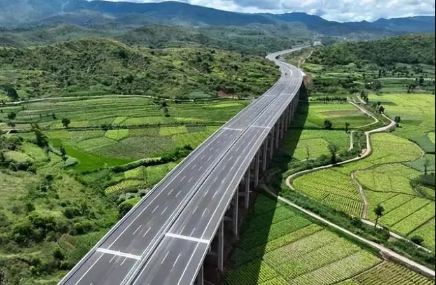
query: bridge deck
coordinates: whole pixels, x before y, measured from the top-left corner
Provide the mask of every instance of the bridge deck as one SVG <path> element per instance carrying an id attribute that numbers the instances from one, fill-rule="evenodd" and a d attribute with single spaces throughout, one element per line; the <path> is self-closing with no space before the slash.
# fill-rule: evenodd
<path id="1" fill-rule="evenodd" d="M 173 237 L 165 236 L 171 229 L 178 226 L 176 222 L 179 215 L 192 211 L 191 206 L 197 200 L 192 200 L 198 193 L 202 186 L 208 184 L 215 179 L 215 175 L 210 176 L 213 171 L 229 170 L 242 159 L 242 153 L 249 150 L 246 146 L 251 144 L 268 131 L 269 121 L 273 122 L 285 102 L 280 95 L 287 91 L 295 84 L 296 79 L 284 64 L 281 68 L 287 70 L 275 85 L 231 120 L 200 146 L 177 167 L 160 183 L 102 239 L 59 284 L 110 285 L 117 285 L 135 275 L 145 261 L 153 259 L 161 249 L 167 247 L 168 242 L 174 245 L 186 243 L 190 245 L 197 241 L 178 239 Z M 192 226 L 198 222 L 203 224 L 212 213 L 208 213 L 201 209 L 199 216 L 203 216 L 201 221 L 190 221 L 188 226 L 193 233 L 185 236 L 197 238 L 201 230 L 201 226 Z M 201 243 L 194 249 L 188 246 L 185 250 L 204 251 L 203 246 L 209 246 L 205 243 Z M 218 183 L 224 186 L 225 173 L 221 173 L 222 179 Z M 170 255 L 162 264 L 169 262 L 175 262 Z M 187 230 L 173 232 L 183 236 Z M 156 285 L 165 284 L 156 281 Z"/>

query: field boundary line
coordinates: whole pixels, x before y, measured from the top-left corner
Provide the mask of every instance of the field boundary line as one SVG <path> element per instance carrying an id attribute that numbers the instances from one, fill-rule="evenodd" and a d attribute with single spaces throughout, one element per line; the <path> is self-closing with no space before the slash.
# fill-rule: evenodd
<path id="1" fill-rule="evenodd" d="M 367 148 L 365 152 L 359 157 L 354 158 L 337 164 L 336 165 L 332 164 L 303 171 L 290 175 L 286 180 L 287 187 L 294 191 L 298 192 L 294 186 L 293 181 L 298 178 L 304 176 L 308 174 L 314 173 L 319 171 L 331 169 L 338 166 L 345 165 L 365 159 L 372 155 L 373 152 L 371 140 L 371 136 L 374 134 L 392 131 L 396 130 L 397 123 L 385 114 L 382 114 L 386 119 L 390 121 L 389 125 L 366 132 L 365 134 L 367 138 Z M 417 245 L 408 239 L 401 236 L 393 232 L 390 232 L 391 237 L 400 239 L 408 242 L 414 245 L 418 248 L 422 248 L 428 252 L 432 252 L 432 251 L 424 247 Z M 365 201 L 368 202 L 365 191 L 358 182 L 357 184 L 360 194 L 365 205 Z M 368 203 L 368 209 L 365 209 L 361 217 L 363 222 L 367 224 L 372 222 L 366 220 L 365 212 L 367 216 L 369 205 Z M 376 117 L 365 110 L 364 112 L 368 112 L 372 116 Z M 364 109 L 359 106 L 359 109 L 364 110 Z M 391 163 L 385 163 L 388 164 L 393 164 Z M 425 156 L 425 152 L 423 151 L 423 152 Z M 304 196 L 308 197 L 307 195 Z"/>
<path id="2" fill-rule="evenodd" d="M 305 209 L 302 207 L 272 192 L 270 189 L 264 188 L 264 191 L 271 196 L 277 199 L 291 207 L 317 220 L 322 223 L 335 229 L 347 235 L 352 238 L 361 242 L 377 250 L 387 259 L 391 259 L 395 262 L 401 263 L 409 268 L 434 280 L 436 275 L 434 271 L 430 269 L 425 266 L 420 264 L 389 249 L 381 245 L 374 242 L 368 240 L 338 225 L 333 223 L 310 211 Z"/>

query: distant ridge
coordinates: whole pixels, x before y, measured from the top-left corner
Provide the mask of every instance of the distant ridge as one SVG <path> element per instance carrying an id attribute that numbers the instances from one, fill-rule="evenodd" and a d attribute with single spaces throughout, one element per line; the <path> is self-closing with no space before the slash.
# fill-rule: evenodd
<path id="1" fill-rule="evenodd" d="M 383 19 L 373 22 L 366 22 L 342 23 L 326 20 L 321 17 L 304 13 L 290 13 L 277 15 L 273 14 L 247 14 L 224 11 L 178 2 L 144 3 L 115 2 L 103 1 L 67 0 L 0 0 L 0 27 L 16 27 L 28 25 L 37 25 L 51 23 L 91 24 L 94 18 L 97 23 L 114 22 L 124 24 L 136 24 L 140 25 L 146 23 L 188 26 L 244 26 L 256 24 L 265 25 L 280 25 L 297 22 L 306 25 L 309 30 L 321 34 L 332 36 L 340 36 L 358 33 L 368 33 L 380 35 L 393 35 L 409 33 L 435 33 L 435 16 L 424 17 L 422 16 L 416 17 L 389 19 Z"/>

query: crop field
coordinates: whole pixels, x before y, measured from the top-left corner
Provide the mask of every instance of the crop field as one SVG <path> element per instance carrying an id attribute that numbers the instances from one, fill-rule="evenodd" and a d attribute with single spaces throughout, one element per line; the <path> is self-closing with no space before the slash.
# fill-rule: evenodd
<path id="1" fill-rule="evenodd" d="M 17 130 L 24 131 L 29 130 L 31 123 L 38 123 L 48 136 L 52 145 L 56 147 L 64 146 L 68 155 L 77 159 L 79 163 L 75 168 L 79 171 L 90 171 L 108 166 L 124 164 L 138 159 L 159 157 L 177 148 L 189 145 L 195 148 L 217 130 L 219 125 L 223 124 L 246 106 L 250 102 L 236 100 L 218 101 L 212 101 L 204 103 L 166 103 L 169 116 L 164 113 L 160 104 L 144 97 L 112 97 L 108 98 L 94 98 L 83 100 L 57 100 L 24 104 L 20 106 L 9 107 L 1 107 L 0 120 L 7 120 L 7 114 L 13 112 L 17 115 L 14 121 Z M 29 132 L 19 133 L 25 139 L 34 139 L 34 135 Z M 66 129 L 61 121 L 67 117 L 71 122 Z M 21 160 L 27 159 L 22 155 Z"/>
<path id="2" fill-rule="evenodd" d="M 408 85 L 418 77 L 424 76 L 424 84 L 420 84 L 414 91 L 416 93 L 432 95 L 435 90 L 434 83 L 435 75 L 434 66 L 424 65 L 426 64 L 413 65 L 397 63 L 395 69 L 405 69 L 407 73 L 401 74 L 393 74 L 393 70 L 389 71 L 380 78 L 378 76 L 380 68 L 373 64 L 368 64 L 363 66 L 353 63 L 346 65 L 324 64 L 317 64 L 309 59 L 303 66 L 304 70 L 311 75 L 314 81 L 314 87 L 310 86 L 312 96 L 331 96 L 333 93 L 335 97 L 340 96 L 345 97 L 349 95 L 350 89 L 356 88 L 361 89 L 367 80 L 376 78 L 381 82 L 382 86 L 380 91 L 384 94 L 406 94 L 408 90 Z M 351 81 L 345 81 L 346 78 Z"/>
<path id="3" fill-rule="evenodd" d="M 359 247 L 331 232 L 311 222 L 286 206 L 278 203 L 268 197 L 261 195 L 258 200 L 238 246 L 232 258 L 234 269 L 227 275 L 226 284 L 235 285 L 276 284 L 280 285 L 299 284 L 332 284 L 350 277 L 372 267 L 380 262 L 378 258 L 366 252 Z"/>
<path id="4" fill-rule="evenodd" d="M 397 265 L 391 262 L 383 262 L 383 263 L 364 273 L 352 279 L 339 284 L 340 285 L 389 285 L 393 284 L 398 285 L 435 285 L 434 281 L 428 279 L 416 273 L 411 271 L 403 266 Z"/>
<path id="5" fill-rule="evenodd" d="M 346 131 L 338 130 L 312 130 L 303 130 L 302 132 L 292 131 L 290 133 L 286 138 L 285 145 L 285 149 L 290 150 L 294 150 L 293 157 L 298 160 L 301 161 L 309 159 L 316 159 L 323 155 L 329 155 L 328 145 L 333 144 L 337 146 L 342 150 L 345 150 L 349 148 L 350 140 L 349 135 L 344 132 Z"/>
<path id="6" fill-rule="evenodd" d="M 175 163 L 168 163 L 168 164 L 146 167 L 140 167 L 124 172 L 124 176 L 119 182 L 114 185 L 110 186 L 105 189 L 105 193 L 108 195 L 118 195 L 123 194 L 131 190 L 140 188 L 143 190 L 151 189 L 154 185 L 161 181 L 173 168 L 178 165 Z"/>
<path id="7" fill-rule="evenodd" d="M 232 267 L 225 280 L 225 285 L 326 285 L 339 284 L 343 285 L 366 284 L 393 284 L 391 283 L 367 283 L 379 274 L 385 273 L 389 276 L 393 274 L 400 285 L 419 284 L 425 285 L 432 284 L 429 280 L 402 267 L 389 262 L 385 262 L 351 242 L 320 226 L 312 223 L 290 208 L 264 195 L 259 195 L 249 220 L 245 226 L 240 240 L 231 258 Z M 278 228 L 282 228 L 279 233 Z"/>
<path id="8" fill-rule="evenodd" d="M 350 130 L 362 127 L 366 125 L 374 123 L 373 119 L 368 117 L 349 103 L 339 104 L 332 104 L 310 103 L 304 113 L 301 109 L 293 123 L 294 130 L 287 135 L 285 142 L 285 150 L 295 159 L 301 161 L 316 159 L 324 155 L 329 155 L 329 151 L 328 146 L 331 144 L 336 145 L 342 151 L 348 150 L 350 146 L 350 134 L 345 133 L 345 123 L 351 123 Z M 323 129 L 325 120 L 331 121 L 333 125 L 333 130 L 327 130 Z"/>
<path id="9" fill-rule="evenodd" d="M 306 122 L 306 126 L 310 127 L 311 126 L 323 127 L 325 120 L 330 120 L 333 124 L 333 128 L 344 129 L 347 122 L 351 124 L 350 129 L 356 129 L 369 124 L 374 123 L 373 119 L 364 114 L 359 110 L 350 104 L 349 103 L 339 104 L 331 104 L 311 103 L 309 106 L 309 116 Z"/>
<path id="10" fill-rule="evenodd" d="M 356 184 L 353 183 L 349 176 L 334 170 L 325 170 L 317 172 L 296 179 L 293 186 L 299 191 L 308 196 L 330 206 L 335 209 L 357 217 L 361 215 L 363 210 L 363 205 L 361 197 Z"/>
<path id="11" fill-rule="evenodd" d="M 380 96 L 372 95 L 370 97 L 371 102 L 381 102 L 385 105 L 387 114 L 392 118 L 399 116 L 401 117 L 401 128 L 398 128 L 395 133 L 400 136 L 409 139 L 417 140 L 423 137 L 423 142 L 428 144 L 433 147 L 433 154 L 434 152 L 434 140 L 435 118 L 435 95 L 413 94 L 412 96 L 405 94 L 385 94 Z M 424 146 L 423 149 L 427 149 Z"/>
<path id="12" fill-rule="evenodd" d="M 380 220 L 381 224 L 387 226 L 392 230 L 406 237 L 412 237 L 419 228 L 423 227 L 420 232 L 425 239 L 425 244 L 430 247 L 434 247 L 434 242 L 431 238 L 431 233 L 423 234 L 424 229 L 430 229 L 429 222 L 435 218 L 435 203 L 420 196 L 411 185 L 410 181 L 420 176 L 423 173 L 408 166 L 402 162 L 414 161 L 420 158 L 422 154 L 422 150 L 410 141 L 390 134 L 377 134 L 372 137 L 372 142 L 374 149 L 373 155 L 362 161 L 332 169 L 319 171 L 297 178 L 294 182 L 294 187 L 300 192 L 335 209 L 353 216 L 361 216 L 363 205 L 358 186 L 351 178 L 351 174 L 355 173 L 356 180 L 363 186 L 370 205 L 367 218 L 374 221 L 376 217 L 372 210 L 377 204 L 382 204 L 386 210 L 385 216 Z"/>

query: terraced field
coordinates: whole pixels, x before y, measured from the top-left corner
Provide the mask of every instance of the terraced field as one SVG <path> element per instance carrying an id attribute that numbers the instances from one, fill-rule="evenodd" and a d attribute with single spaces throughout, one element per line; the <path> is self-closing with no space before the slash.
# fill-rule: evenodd
<path id="1" fill-rule="evenodd" d="M 406 268 L 396 264 L 389 262 L 384 262 L 376 267 L 350 280 L 340 283 L 340 285 L 389 285 L 393 284 L 398 285 L 434 285 L 435 282 L 424 277 L 411 271 Z"/>
<path id="2" fill-rule="evenodd" d="M 435 203 L 419 195 L 411 185 L 410 181 L 420 176 L 421 172 L 403 164 L 401 162 L 414 161 L 420 158 L 422 154 L 422 150 L 414 144 L 409 141 L 390 134 L 375 134 L 372 139 L 374 150 L 373 155 L 362 161 L 331 169 L 316 172 L 297 178 L 294 182 L 294 186 L 298 191 L 335 209 L 353 216 L 359 217 L 362 213 L 364 205 L 357 183 L 350 178 L 353 172 L 357 180 L 364 188 L 369 204 L 368 219 L 375 221 L 376 217 L 372 210 L 378 204 L 383 205 L 386 211 L 380 222 L 394 231 L 406 237 L 413 237 L 420 228 L 419 235 L 425 237 L 425 244 L 434 250 L 434 234 L 425 233 L 425 229 L 434 232 L 434 224 L 430 223 L 435 217 Z"/>
<path id="3" fill-rule="evenodd" d="M 80 164 L 75 168 L 80 171 L 91 171 L 106 166 L 111 166 L 123 164 L 139 159 L 162 156 L 178 147 L 189 145 L 195 148 L 214 132 L 224 123 L 246 106 L 250 102 L 232 100 L 201 103 L 178 103 L 168 102 L 164 104 L 142 97 L 111 97 L 109 98 L 93 98 L 85 100 L 59 100 L 26 104 L 19 106 L 1 108 L 0 121 L 7 121 L 7 115 L 13 112 L 16 114 L 15 124 L 22 137 L 28 139 L 33 139 L 34 135 L 29 132 L 31 123 L 38 123 L 44 130 L 55 147 L 64 145 L 69 155 L 76 158 Z M 63 118 L 68 118 L 72 121 L 66 129 L 61 122 Z M 162 106 L 168 109 L 168 114 L 164 112 Z"/>
<path id="4" fill-rule="evenodd" d="M 381 279 L 379 283 L 371 283 L 374 278 L 381 274 L 394 277 L 398 285 L 419 284 L 425 285 L 432 284 L 431 281 L 404 268 L 382 260 L 349 241 L 312 222 L 286 206 L 268 197 L 260 195 L 231 260 L 232 268 L 225 278 L 225 285 L 322 285 L 339 284 L 343 285 L 366 284 L 392 284 L 394 283 L 382 283 L 390 279 Z M 345 280 L 350 280 L 345 283 L 339 283 Z M 360 283 L 353 283 L 356 279 Z"/>
<path id="5" fill-rule="evenodd" d="M 290 133 L 285 142 L 285 149 L 290 150 L 294 150 L 293 157 L 294 158 L 300 161 L 311 159 L 316 159 L 324 155 L 329 155 L 328 145 L 334 144 L 342 150 L 345 150 L 349 148 L 350 140 L 349 135 L 344 132 L 346 131 L 338 130 L 332 130 L 328 131 L 324 130 L 312 130 L 304 130 L 300 133 L 295 131 Z"/>
<path id="6" fill-rule="evenodd" d="M 363 206 L 362 198 L 359 192 L 358 186 L 351 178 L 351 173 L 360 170 L 370 169 L 382 164 L 413 160 L 419 158 L 421 153 L 420 149 L 408 141 L 389 134 L 378 134 L 372 137 L 373 145 L 375 150 L 373 155 L 363 161 L 344 166 L 312 173 L 298 178 L 293 182 L 296 189 L 306 195 L 324 203 L 338 210 L 354 216 L 359 216 L 362 214 Z M 391 186 L 380 182 L 378 176 L 376 181 L 373 177 L 366 179 L 374 183 L 380 183 L 387 187 Z M 385 177 L 384 175 L 377 172 L 377 175 Z M 407 184 L 407 190 L 411 186 Z M 401 152 L 398 155 L 397 151 Z"/>
<path id="7" fill-rule="evenodd" d="M 313 160 L 330 154 L 328 147 L 331 144 L 335 145 L 342 151 L 348 150 L 350 146 L 350 134 L 345 131 L 346 127 L 346 122 L 350 124 L 349 130 L 355 130 L 373 123 L 375 121 L 349 103 L 331 103 L 327 104 L 321 103 L 300 103 L 300 108 L 294 121 L 292 126 L 295 130 L 286 137 L 284 150 L 291 151 L 290 156 L 299 161 L 309 160 Z M 333 125 L 333 130 L 324 130 L 324 123 L 325 119 L 331 121 Z M 302 104 L 306 104 L 303 109 Z"/>
<path id="8" fill-rule="evenodd" d="M 344 103 L 340 104 L 336 103 L 327 104 L 319 103 L 311 103 L 309 106 L 309 116 L 306 122 L 305 127 L 320 127 L 322 128 L 326 119 L 332 122 L 334 128 L 344 129 L 347 122 L 351 124 L 351 129 L 356 129 L 366 125 L 374 123 L 374 120 L 368 116 L 363 114 L 359 109 L 348 103 Z"/>
<path id="9" fill-rule="evenodd" d="M 396 135 L 419 142 L 420 146 L 427 152 L 434 152 L 435 143 L 434 142 L 435 118 L 435 95 L 415 94 L 411 96 L 407 94 L 385 94 L 381 96 L 371 95 L 370 100 L 374 102 L 381 101 L 386 107 L 386 113 L 392 118 L 399 116 L 402 118 L 401 123 L 402 127 L 397 129 L 395 133 Z"/>

